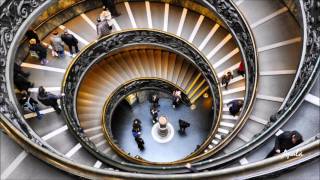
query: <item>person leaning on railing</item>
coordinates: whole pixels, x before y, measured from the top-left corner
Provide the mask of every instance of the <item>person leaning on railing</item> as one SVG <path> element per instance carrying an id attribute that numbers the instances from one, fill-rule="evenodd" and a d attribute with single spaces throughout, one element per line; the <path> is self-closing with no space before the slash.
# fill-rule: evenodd
<path id="1" fill-rule="evenodd" d="M 266 157 L 267 158 L 268 158 L 281 153 L 292 148 L 297 145 L 303 142 L 303 140 L 302 136 L 299 132 L 295 131 L 286 131 L 279 135 L 280 136 L 276 137 L 275 144 L 274 148 L 269 153 Z"/>

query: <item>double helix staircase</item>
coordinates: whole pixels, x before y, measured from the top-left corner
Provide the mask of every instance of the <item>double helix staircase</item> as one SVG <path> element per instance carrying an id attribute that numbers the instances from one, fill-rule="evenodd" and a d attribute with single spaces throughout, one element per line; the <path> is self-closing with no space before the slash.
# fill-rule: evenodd
<path id="1" fill-rule="evenodd" d="M 248 101 L 246 94 L 250 91 L 247 80 L 248 74 L 243 77 L 236 72 L 241 61 L 245 60 L 237 40 L 226 24 L 207 11 L 202 11 L 195 5 L 167 3 L 155 1 L 119 1 L 116 6 L 121 15 L 112 19 L 113 33 L 143 29 L 160 31 L 183 40 L 205 57 L 219 80 L 227 71 L 231 71 L 235 77 L 230 81 L 227 91 L 220 82 L 222 109 L 222 114 L 210 141 L 199 155 L 211 154 L 192 164 L 198 169 L 214 173 L 217 168 L 217 174 L 209 176 L 202 175 L 198 178 L 219 177 L 219 170 L 236 168 L 241 166 L 249 167 L 251 163 L 256 162 L 252 168 L 258 167 L 273 146 L 275 136 L 286 130 L 297 130 L 303 135 L 305 140 L 312 138 L 319 133 L 319 79 L 311 90 L 303 99 L 299 108 L 285 124 L 273 129 L 276 133 L 270 134 L 270 138 L 254 144 L 258 137 L 274 126 L 270 117 L 284 107 L 291 92 L 300 66 L 303 48 L 303 35 L 301 26 L 290 10 L 282 1 L 255 0 L 235 0 L 234 3 L 250 27 L 257 51 L 258 81 L 257 87 L 253 91 L 256 95 L 255 102 L 251 106 L 250 114 L 243 119 L 243 113 L 233 117 L 228 111 L 227 103 L 235 99 L 241 99 Z M 196 104 L 203 94 L 210 91 L 209 85 L 202 73 L 189 61 L 184 57 L 164 48 L 144 47 L 133 49 L 129 49 L 112 54 L 90 67 L 79 84 L 77 94 L 75 106 L 80 126 L 87 137 L 109 160 L 103 161 L 90 153 L 75 137 L 70 128 L 66 123 L 66 116 L 55 113 L 53 109 L 40 105 L 41 112 L 45 117 L 41 120 L 37 120 L 34 113 L 24 113 L 23 117 L 30 128 L 62 158 L 66 159 L 77 165 L 88 167 L 110 173 L 108 177 L 153 178 L 142 173 L 156 173 L 167 172 L 173 176 L 154 176 L 154 178 L 191 178 L 185 174 L 176 174 L 189 172 L 181 164 L 174 167 L 149 167 L 132 163 L 120 157 L 110 146 L 104 137 L 101 117 L 104 105 L 109 96 L 123 84 L 136 79 L 160 79 L 179 87 L 187 96 L 191 104 Z M 29 155 L 30 149 L 23 150 L 14 142 L 1 132 L 1 179 L 20 179 L 22 174 L 24 179 L 73 179 L 77 177 L 65 173 Z M 60 93 L 65 74 L 75 61 L 66 48 L 66 56 L 62 58 L 53 57 L 48 53 L 49 63 L 45 66 L 29 55 L 21 64 L 24 71 L 30 72 L 29 80 L 35 83 L 35 87 L 29 89 L 32 97 L 36 98 L 38 87 L 43 86 L 49 91 L 55 94 Z M 97 41 L 95 22 L 101 11 L 100 5 L 91 10 L 84 11 L 68 21 L 61 24 L 57 24 L 53 30 L 62 33 L 65 28 L 79 40 L 79 47 L 83 51 Z M 318 174 L 316 163 L 299 167 L 299 174 L 291 173 L 280 176 L 280 179 L 288 179 L 294 174 L 302 179 L 307 176 L 311 179 L 316 179 Z M 83 177 L 99 177 L 79 171 L 73 175 Z M 50 32 L 41 38 L 43 42 L 49 44 Z M 226 178 L 235 178 L 237 173 L 231 174 Z M 250 152 L 248 147 L 252 147 L 255 151 Z M 245 175 L 239 178 L 249 177 Z M 315 158 L 319 156 L 309 156 Z"/>

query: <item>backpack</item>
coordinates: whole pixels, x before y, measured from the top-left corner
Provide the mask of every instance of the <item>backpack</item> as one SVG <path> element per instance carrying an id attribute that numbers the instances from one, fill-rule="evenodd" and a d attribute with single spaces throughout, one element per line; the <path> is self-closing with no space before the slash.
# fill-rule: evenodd
<path id="1" fill-rule="evenodd" d="M 25 110 L 29 110 L 33 112 L 35 112 L 35 105 L 32 105 L 30 102 L 30 98 L 29 96 L 26 102 L 25 102 L 23 106 Z"/>

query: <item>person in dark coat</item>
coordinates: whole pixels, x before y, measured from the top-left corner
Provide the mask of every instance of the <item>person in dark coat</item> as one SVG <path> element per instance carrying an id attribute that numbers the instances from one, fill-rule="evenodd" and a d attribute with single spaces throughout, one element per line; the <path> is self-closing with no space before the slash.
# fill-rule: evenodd
<path id="1" fill-rule="evenodd" d="M 30 97 L 29 93 L 26 92 L 28 91 L 22 91 L 21 94 L 21 98 L 19 102 L 23 107 L 26 110 L 30 110 L 28 111 L 35 112 L 37 114 L 37 118 L 40 119 L 42 119 L 43 114 L 40 114 L 40 111 L 38 106 L 38 102 L 32 98 Z"/>
<path id="2" fill-rule="evenodd" d="M 30 39 L 35 39 L 36 41 L 36 43 L 40 43 L 40 41 L 39 37 L 36 32 L 37 31 L 35 31 L 31 29 L 29 29 L 26 33 L 25 35 L 28 41 L 32 40 Z"/>
<path id="3" fill-rule="evenodd" d="M 141 151 L 144 150 L 144 140 L 140 137 L 136 137 L 135 140 L 138 146 L 138 147 Z"/>
<path id="4" fill-rule="evenodd" d="M 175 108 L 180 104 L 181 100 L 181 91 L 180 90 L 176 90 L 174 91 L 173 92 L 173 104 L 172 102 L 173 108 Z"/>
<path id="5" fill-rule="evenodd" d="M 228 85 L 231 79 L 233 79 L 233 76 L 231 72 L 229 71 L 224 75 L 223 76 L 221 82 L 222 85 L 226 84 L 225 85 L 225 89 L 227 90 L 228 89 Z"/>
<path id="6" fill-rule="evenodd" d="M 18 63 L 14 62 L 14 74 L 19 74 L 27 78 L 30 74 L 31 73 L 25 72 L 21 69 L 21 67 Z"/>
<path id="7" fill-rule="evenodd" d="M 45 91 L 45 90 L 43 86 L 40 86 L 38 90 L 38 97 L 37 97 L 39 101 L 43 104 L 47 106 L 49 106 L 53 107 L 55 111 L 59 114 L 61 113 L 61 109 L 60 109 L 57 101 L 61 98 L 61 96 L 57 96 L 51 93 Z"/>
<path id="8" fill-rule="evenodd" d="M 102 1 L 104 8 L 103 8 L 104 10 L 108 9 L 111 13 L 112 16 L 115 17 L 119 16 L 121 14 L 119 13 L 118 13 L 115 5 L 114 0 L 102 0 Z"/>
<path id="9" fill-rule="evenodd" d="M 158 115 L 159 109 L 158 111 L 157 107 L 151 106 L 150 111 L 152 118 L 152 122 L 154 125 L 157 121 Z"/>
<path id="10" fill-rule="evenodd" d="M 37 43 L 36 40 L 37 39 L 31 39 L 29 43 L 30 43 L 30 48 L 29 46 L 30 51 L 33 51 L 38 55 L 40 62 L 41 60 L 41 64 L 46 64 L 48 63 L 47 56 L 47 48 L 42 45 L 41 43 Z"/>
<path id="11" fill-rule="evenodd" d="M 190 127 L 190 123 L 187 122 L 183 120 L 179 119 L 179 129 L 180 127 L 179 132 L 183 134 L 184 134 L 186 129 L 186 128 Z"/>
<path id="12" fill-rule="evenodd" d="M 232 100 L 231 102 L 227 103 L 228 108 L 229 106 L 229 111 L 231 115 L 236 116 L 236 114 L 240 112 L 240 110 L 243 106 L 244 102 L 243 100 Z"/>
<path id="13" fill-rule="evenodd" d="M 295 131 L 285 131 L 277 137 L 276 136 L 275 145 L 271 152 L 270 151 L 266 158 L 268 158 L 281 153 L 292 148 L 297 145 L 303 142 L 303 140 L 302 136 L 299 132 Z"/>
<path id="14" fill-rule="evenodd" d="M 97 31 L 97 35 L 99 39 L 100 38 L 109 34 L 110 34 L 111 31 L 107 20 L 103 20 L 103 21 L 99 18 L 98 17 L 96 27 Z"/>
<path id="15" fill-rule="evenodd" d="M 30 88 L 34 87 L 34 84 L 27 80 L 26 77 L 19 73 L 15 72 L 14 73 L 14 84 L 18 90 L 23 91 L 23 90 L 27 91 Z"/>
<path id="16" fill-rule="evenodd" d="M 79 52 L 78 44 L 78 40 L 71 34 L 69 33 L 67 29 L 65 29 L 63 34 L 61 36 L 62 41 L 68 46 L 70 53 L 72 56 L 77 53 Z"/>
<path id="17" fill-rule="evenodd" d="M 152 94 L 151 100 L 152 106 L 157 108 L 157 107 L 161 106 L 159 104 L 159 98 L 155 93 L 153 96 Z"/>

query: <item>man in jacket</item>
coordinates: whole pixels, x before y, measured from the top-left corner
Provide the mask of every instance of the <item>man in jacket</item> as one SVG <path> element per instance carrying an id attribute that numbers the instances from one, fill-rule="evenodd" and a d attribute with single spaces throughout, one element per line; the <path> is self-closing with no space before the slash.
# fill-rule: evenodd
<path id="1" fill-rule="evenodd" d="M 78 40 L 71 34 L 69 33 L 67 29 L 65 29 L 63 34 L 61 36 L 62 41 L 68 46 L 71 56 L 74 57 L 75 54 L 79 52 L 78 44 Z"/>
<path id="2" fill-rule="evenodd" d="M 29 45 L 29 50 L 34 52 L 38 55 L 39 59 L 41 62 L 41 64 L 46 64 L 48 63 L 47 56 L 47 48 L 42 45 L 41 43 L 37 43 L 36 39 L 32 39 L 29 41 L 30 47 Z"/>
<path id="3" fill-rule="evenodd" d="M 240 110 L 243 106 L 244 102 L 245 101 L 237 99 L 235 100 L 230 101 L 232 102 L 227 103 L 228 108 L 229 106 L 229 111 L 231 115 L 236 116 L 236 114 L 240 112 Z"/>
<path id="4" fill-rule="evenodd" d="M 40 110 L 38 106 L 38 102 L 31 97 L 30 96 L 28 92 L 26 91 L 22 91 L 21 94 L 21 98 L 19 102 L 23 107 L 26 110 L 33 112 L 35 112 L 37 116 L 37 119 L 41 120 L 43 115 L 40 112 Z"/>
<path id="5" fill-rule="evenodd" d="M 266 158 L 268 158 L 281 153 L 292 148 L 297 145 L 303 142 L 303 140 L 302 136 L 299 132 L 295 131 L 286 131 L 279 135 L 277 138 L 276 136 L 275 145 L 271 152 L 270 151 Z"/>
<path id="6" fill-rule="evenodd" d="M 62 96 L 57 96 L 51 93 L 45 91 L 44 87 L 42 86 L 40 86 L 38 90 L 38 100 L 43 104 L 47 106 L 49 106 L 53 107 L 58 114 L 62 113 L 61 112 L 61 109 L 60 109 L 58 104 L 57 101 Z"/>

